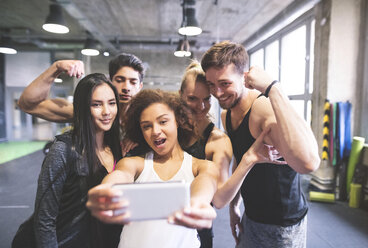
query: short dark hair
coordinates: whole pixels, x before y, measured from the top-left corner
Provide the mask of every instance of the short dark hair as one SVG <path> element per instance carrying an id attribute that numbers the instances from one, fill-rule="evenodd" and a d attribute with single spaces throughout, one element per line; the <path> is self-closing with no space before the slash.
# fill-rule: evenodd
<path id="1" fill-rule="evenodd" d="M 223 41 L 212 46 L 203 56 L 201 62 L 202 69 L 206 72 L 210 67 L 222 68 L 232 63 L 234 64 L 237 72 L 241 74 L 248 69 L 249 65 L 249 57 L 244 47 L 240 44 L 234 42 L 228 41 Z"/>
<path id="2" fill-rule="evenodd" d="M 183 149 L 187 147 L 192 137 L 198 137 L 196 128 L 195 127 L 191 111 L 185 104 L 178 94 L 168 92 L 160 90 L 145 89 L 141 91 L 132 98 L 130 105 L 124 118 L 124 128 L 126 137 L 134 142 L 138 143 L 146 153 L 151 149 L 145 140 L 141 129 L 140 122 L 141 114 L 146 108 L 155 103 L 159 103 L 166 104 L 170 109 L 174 111 L 175 116 L 178 127 L 178 141 Z"/>
<path id="3" fill-rule="evenodd" d="M 99 160 L 96 154 L 96 145 L 95 126 L 92 120 L 92 116 L 90 107 L 92 95 L 95 89 L 102 84 L 106 84 L 113 90 L 116 102 L 120 102 L 116 88 L 111 83 L 106 76 L 100 73 L 94 73 L 88 75 L 81 80 L 80 81 L 77 86 L 74 93 L 73 108 L 74 106 L 73 128 L 72 135 L 73 145 L 79 153 L 86 155 L 88 163 L 90 175 L 97 171 L 100 165 Z M 104 141 L 105 145 L 109 146 L 116 161 L 120 160 L 122 156 L 121 152 L 119 136 L 120 129 L 119 128 L 119 119 L 117 114 L 110 130 L 106 131 L 104 137 Z M 117 113 L 119 113 L 119 104 L 116 104 L 117 108 Z"/>
<path id="4" fill-rule="evenodd" d="M 133 69 L 139 73 L 139 79 L 141 83 L 143 81 L 144 73 L 144 67 L 143 63 L 139 58 L 132 54 L 122 53 L 112 59 L 109 63 L 109 72 L 110 80 L 112 80 L 114 76 L 117 72 L 119 70 L 123 67 L 125 66 L 133 68 Z"/>

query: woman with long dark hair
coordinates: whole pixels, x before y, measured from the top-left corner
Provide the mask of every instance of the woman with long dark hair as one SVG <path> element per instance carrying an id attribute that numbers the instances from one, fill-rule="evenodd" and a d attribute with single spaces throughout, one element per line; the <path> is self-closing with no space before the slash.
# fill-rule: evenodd
<path id="1" fill-rule="evenodd" d="M 100 183 L 105 176 L 114 170 L 116 162 L 121 158 L 121 153 L 119 137 L 119 121 L 116 117 L 119 110 L 118 103 L 119 99 L 116 90 L 110 82 L 103 74 L 95 73 L 84 77 L 77 86 L 74 95 L 74 110 L 73 131 L 57 136 L 43 162 L 42 168 L 39 176 L 34 215 L 34 230 L 37 247 L 116 247 L 122 227 L 103 224 L 91 216 L 85 205 L 87 198 L 87 193 L 90 188 Z"/>

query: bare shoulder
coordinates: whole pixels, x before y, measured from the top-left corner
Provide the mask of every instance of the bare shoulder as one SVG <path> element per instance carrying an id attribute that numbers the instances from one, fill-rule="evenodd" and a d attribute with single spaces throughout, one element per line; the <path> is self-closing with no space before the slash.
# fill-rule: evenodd
<path id="1" fill-rule="evenodd" d="M 231 142 L 227 134 L 225 133 L 221 130 L 216 127 L 212 130 L 212 131 L 206 145 L 206 150 L 207 148 L 218 149 L 220 147 L 227 148 L 225 147 L 231 146 Z"/>
<path id="2" fill-rule="evenodd" d="M 209 141 L 213 140 L 214 141 L 228 139 L 228 138 L 227 134 L 223 132 L 223 131 L 216 127 L 214 127 L 210 135 L 209 140 Z"/>
<path id="3" fill-rule="evenodd" d="M 119 170 L 134 170 L 141 171 L 143 170 L 144 162 L 144 158 L 139 156 L 135 156 L 133 157 L 125 157 L 120 160 L 119 161 L 116 166 L 116 169 Z"/>

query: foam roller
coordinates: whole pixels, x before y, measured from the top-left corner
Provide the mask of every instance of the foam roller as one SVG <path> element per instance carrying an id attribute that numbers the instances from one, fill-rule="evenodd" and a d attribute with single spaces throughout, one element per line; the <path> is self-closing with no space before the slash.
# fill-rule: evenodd
<path id="1" fill-rule="evenodd" d="M 312 191 L 309 192 L 309 197 L 310 201 L 314 201 L 325 202 L 334 203 L 335 201 L 335 195 L 332 193 L 327 193 Z"/>
<path id="2" fill-rule="evenodd" d="M 362 185 L 360 184 L 356 184 L 352 183 L 350 189 L 351 187 L 349 202 L 349 207 L 354 208 L 359 208 L 360 204 L 361 195 L 362 191 Z"/>
<path id="3" fill-rule="evenodd" d="M 356 136 L 353 138 L 352 146 L 349 159 L 347 170 L 347 183 L 346 181 L 347 190 L 346 192 L 350 193 L 350 186 L 352 182 L 353 177 L 356 165 L 359 161 L 361 153 L 362 152 L 365 140 L 365 138 Z"/>

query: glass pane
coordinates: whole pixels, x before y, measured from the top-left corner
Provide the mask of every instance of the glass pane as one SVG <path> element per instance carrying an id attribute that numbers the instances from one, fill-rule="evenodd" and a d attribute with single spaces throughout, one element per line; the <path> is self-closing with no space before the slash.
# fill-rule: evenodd
<path id="1" fill-rule="evenodd" d="M 305 78 L 305 69 L 306 47 L 306 27 L 305 25 L 288 34 L 282 38 L 281 59 L 281 82 L 285 91 L 287 95 L 293 95 L 304 94 Z"/>
<path id="2" fill-rule="evenodd" d="M 299 115 L 304 119 L 305 119 L 304 116 L 304 101 L 302 100 L 290 100 L 291 103 L 294 108 Z"/>
<path id="3" fill-rule="evenodd" d="M 314 51 L 315 33 L 315 21 L 314 19 L 311 23 L 311 27 L 310 42 L 310 62 L 309 79 L 309 93 L 311 94 L 313 91 L 313 86 L 314 66 Z"/>
<path id="4" fill-rule="evenodd" d="M 309 101 L 311 100 L 307 101 L 307 120 L 306 118 L 307 123 L 311 125 L 311 101 Z"/>
<path id="5" fill-rule="evenodd" d="M 267 72 L 267 73 L 271 75 L 273 79 L 279 80 L 279 41 L 277 40 L 272 43 L 268 45 L 265 49 L 265 69 Z"/>
<path id="6" fill-rule="evenodd" d="M 258 50 L 250 55 L 250 66 L 254 66 L 256 65 L 262 68 L 264 68 L 264 51 L 265 50 L 262 49 Z"/>

